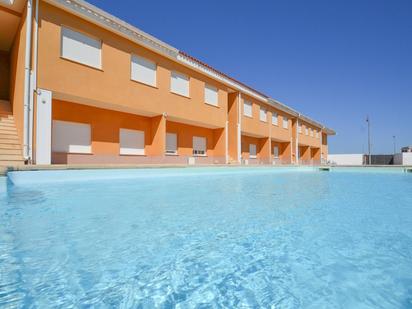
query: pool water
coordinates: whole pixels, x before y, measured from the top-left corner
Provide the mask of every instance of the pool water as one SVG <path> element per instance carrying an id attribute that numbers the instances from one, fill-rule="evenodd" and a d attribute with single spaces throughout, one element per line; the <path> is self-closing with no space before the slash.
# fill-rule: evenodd
<path id="1" fill-rule="evenodd" d="M 298 308 L 412 308 L 412 174 L 400 172 L 360 172 L 356 170 L 321 172 L 309 169 L 243 168 L 190 168 L 186 169 L 155 169 L 128 171 L 79 171 L 10 173 L 10 179 L 0 182 L 0 307 L 11 308 Z"/>

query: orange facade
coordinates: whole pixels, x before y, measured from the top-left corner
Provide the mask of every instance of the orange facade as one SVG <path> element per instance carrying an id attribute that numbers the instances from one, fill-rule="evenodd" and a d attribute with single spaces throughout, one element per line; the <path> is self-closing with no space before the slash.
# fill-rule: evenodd
<path id="1" fill-rule="evenodd" d="M 24 66 L 25 42 L 27 25 L 25 8 L 10 52 L 10 101 L 16 121 L 16 125 L 22 144 L 27 143 L 23 136 L 28 133 L 27 122 L 32 128 L 32 143 L 24 146 L 33 152 L 25 156 L 29 163 L 44 162 L 40 158 L 46 151 L 46 162 L 55 163 L 118 163 L 122 164 L 141 163 L 223 164 L 228 163 L 269 164 L 320 163 L 327 153 L 327 135 L 331 133 L 315 122 L 307 118 L 303 121 L 298 113 L 231 78 L 151 37 L 147 37 L 139 43 L 139 36 L 113 29 L 101 18 L 93 19 L 70 5 L 39 0 L 38 17 L 33 18 L 32 34 L 36 33 L 31 46 L 31 67 L 34 71 L 36 84 L 31 94 L 33 103 L 32 120 L 23 120 L 31 115 L 24 109 Z M 58 121 L 87 126 L 90 130 L 90 151 L 86 153 L 77 153 L 70 148 L 54 147 L 57 134 L 68 135 L 55 130 Z M 71 58 L 63 53 L 63 31 L 69 31 L 86 40 L 91 40 L 101 60 L 98 67 Z M 139 146 L 139 153 L 121 154 L 120 132 L 124 129 L 144 135 L 144 146 Z M 142 82 L 132 78 L 134 56 L 148 61 L 155 79 L 153 83 Z M 38 101 L 45 102 L 40 93 L 50 93 L 50 117 L 45 117 Z M 167 151 L 167 137 L 171 133 L 176 143 L 174 152 Z M 188 91 L 184 94 L 174 92 L 175 82 Z M 207 102 L 210 94 L 216 102 Z M 304 134 L 307 127 L 311 130 L 311 135 Z M 44 145 L 49 146 L 51 150 L 43 151 Z M 47 152 L 51 152 L 51 157 L 47 160 Z M 51 135 L 50 141 L 42 138 Z M 44 127 L 44 121 L 51 123 Z M 122 25 L 124 29 L 130 25 Z"/>

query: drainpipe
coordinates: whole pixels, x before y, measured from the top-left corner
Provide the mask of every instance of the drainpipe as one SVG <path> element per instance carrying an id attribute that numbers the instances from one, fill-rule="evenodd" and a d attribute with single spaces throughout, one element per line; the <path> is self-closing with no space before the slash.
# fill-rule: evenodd
<path id="1" fill-rule="evenodd" d="M 29 122 L 30 114 L 30 89 L 32 88 L 30 84 L 30 64 L 32 33 L 32 0 L 28 0 L 27 3 L 26 28 L 25 56 L 25 68 L 24 91 L 24 121 L 23 144 L 23 156 L 25 160 L 30 160 L 29 140 L 30 132 L 30 126 Z"/>
<path id="2" fill-rule="evenodd" d="M 238 133 L 237 131 L 238 147 L 238 162 L 241 163 L 241 93 L 239 93 L 238 96 L 238 121 L 237 125 Z"/>
<path id="3" fill-rule="evenodd" d="M 297 117 L 296 134 L 296 141 L 295 150 L 296 164 L 299 165 L 299 158 L 300 160 L 299 153 L 299 119 L 300 115 L 299 113 Z"/>
<path id="4" fill-rule="evenodd" d="M 34 110 L 34 95 L 37 91 L 37 70 L 38 48 L 38 24 L 39 4 L 39 0 L 36 0 L 35 18 L 34 23 L 35 21 L 35 26 L 33 36 L 33 66 L 31 74 L 30 92 L 29 115 L 29 160 L 33 162 L 33 140 L 34 118 L 33 114 Z"/>

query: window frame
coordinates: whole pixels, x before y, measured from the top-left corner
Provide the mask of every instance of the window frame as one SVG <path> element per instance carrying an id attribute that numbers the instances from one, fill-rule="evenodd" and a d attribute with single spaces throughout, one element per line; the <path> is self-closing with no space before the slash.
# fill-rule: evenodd
<path id="1" fill-rule="evenodd" d="M 207 155 L 207 138 L 202 136 L 193 136 L 192 139 L 192 154 L 193 156 L 202 157 L 206 157 Z M 195 148 L 195 139 L 205 140 L 204 141 L 204 150 L 196 149 Z"/>
<path id="2" fill-rule="evenodd" d="M 172 70 L 170 76 L 170 92 L 177 95 L 187 98 L 190 98 L 190 76 L 186 74 L 182 73 L 178 71 Z M 186 93 L 182 93 L 173 90 L 173 76 L 175 75 L 179 77 L 183 77 L 187 78 L 187 95 Z"/>
<path id="3" fill-rule="evenodd" d="M 279 116 L 277 112 L 272 112 L 272 125 L 278 126 L 278 116 Z M 275 123 L 274 124 L 273 120 L 276 119 Z M 275 119 L 274 117 L 275 115 Z"/>
<path id="4" fill-rule="evenodd" d="M 119 155 L 124 156 L 144 156 L 146 155 L 145 150 L 146 143 L 145 141 L 146 135 L 144 130 L 131 129 L 125 128 L 119 128 Z M 122 132 L 126 133 L 128 132 L 130 133 L 139 135 L 141 132 L 143 136 L 143 148 L 122 147 Z M 125 149 L 129 149 L 128 151 L 123 150 L 123 153 L 121 148 Z M 131 151 L 130 149 L 134 149 L 132 150 Z"/>
<path id="5" fill-rule="evenodd" d="M 249 146 L 249 158 L 252 159 L 256 159 L 257 157 L 257 145 L 252 143 L 250 143 Z M 251 152 L 252 154 L 251 150 L 253 146 L 254 148 L 254 153 L 256 154 L 252 155 Z"/>
<path id="6" fill-rule="evenodd" d="M 131 80 L 141 84 L 157 88 L 157 69 L 158 67 L 156 62 L 149 59 L 145 57 L 141 56 L 137 54 L 132 53 L 131 55 L 130 64 L 131 71 L 130 72 L 130 78 Z M 135 74 L 133 68 L 134 61 L 132 61 L 136 58 L 139 58 L 145 61 L 154 65 L 154 84 L 149 83 L 145 81 L 134 78 L 133 74 Z"/>
<path id="7" fill-rule="evenodd" d="M 178 155 L 178 138 L 177 133 L 171 132 L 166 132 L 166 141 L 165 154 L 168 155 Z M 168 142 L 168 136 L 171 136 L 169 135 L 174 135 L 176 140 L 175 142 L 176 144 L 176 149 L 174 150 L 170 150 L 168 149 L 168 145 L 167 140 Z"/>
<path id="8" fill-rule="evenodd" d="M 83 65 L 90 68 L 96 69 L 102 71 L 103 69 L 103 40 L 95 36 L 80 30 L 61 24 L 60 27 L 60 58 L 77 64 Z M 67 30 L 71 32 L 79 34 L 80 36 L 84 36 L 84 37 L 95 41 L 100 45 L 99 50 L 99 64 L 97 65 L 92 64 L 82 61 L 78 59 L 74 59 L 64 55 L 63 50 L 64 45 L 63 43 L 64 31 Z"/>
<path id="9" fill-rule="evenodd" d="M 51 152 L 57 153 L 78 154 L 92 154 L 92 128 L 90 123 L 77 122 L 71 121 L 61 120 L 55 119 L 57 120 L 52 120 L 52 133 L 51 148 Z M 71 144 L 67 142 L 67 151 L 63 151 L 55 148 L 62 145 L 56 145 L 55 141 L 57 140 L 62 143 L 62 137 L 56 138 L 56 126 L 58 123 L 63 125 L 64 124 L 69 126 L 73 126 L 86 127 L 88 128 L 88 135 L 89 145 L 73 145 L 76 147 L 80 147 L 80 148 L 84 147 L 84 150 L 80 150 L 72 151 L 70 149 Z M 73 128 L 68 135 L 69 137 L 73 138 Z"/>
<path id="10" fill-rule="evenodd" d="M 219 89 L 211 84 L 205 83 L 204 92 L 204 98 L 205 104 L 211 105 L 212 106 L 219 107 Z M 212 90 L 215 91 L 216 95 L 216 103 L 210 102 L 208 102 L 206 92 L 207 94 L 206 89 Z"/>
<path id="11" fill-rule="evenodd" d="M 289 118 L 287 116 L 283 116 L 283 120 L 282 118 L 283 122 L 282 125 L 283 129 L 284 129 L 288 130 L 289 128 Z M 286 127 L 285 125 L 286 122 Z"/>
<path id="12" fill-rule="evenodd" d="M 263 122 L 267 122 L 267 111 L 268 113 L 267 109 L 261 106 L 259 106 L 259 120 Z M 264 119 L 262 119 L 262 115 L 264 115 Z M 262 113 L 263 112 L 265 113 Z"/>
<path id="13" fill-rule="evenodd" d="M 243 115 L 250 118 L 253 118 L 253 104 L 252 102 L 247 100 L 243 100 Z M 250 106 L 250 115 L 245 112 L 246 111 L 245 106 L 247 106 L 245 105 Z"/>

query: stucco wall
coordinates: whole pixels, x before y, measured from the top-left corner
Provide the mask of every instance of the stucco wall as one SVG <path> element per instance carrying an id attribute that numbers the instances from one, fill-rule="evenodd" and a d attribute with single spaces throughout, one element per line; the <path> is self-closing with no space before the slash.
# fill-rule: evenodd
<path id="1" fill-rule="evenodd" d="M 331 164 L 342 165 L 355 165 L 355 166 L 359 165 L 363 165 L 364 154 L 329 154 L 328 156 L 328 160 Z"/>

